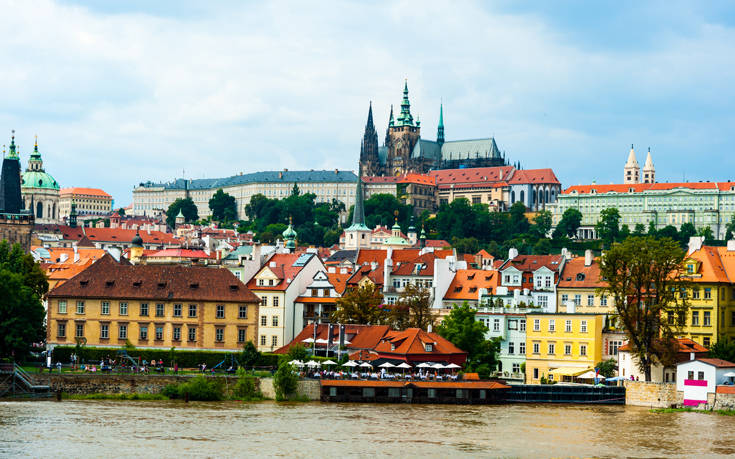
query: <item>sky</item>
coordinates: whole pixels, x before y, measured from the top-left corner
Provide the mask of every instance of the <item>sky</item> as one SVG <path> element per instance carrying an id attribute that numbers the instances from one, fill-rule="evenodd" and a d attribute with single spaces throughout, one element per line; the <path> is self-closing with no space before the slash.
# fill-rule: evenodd
<path id="1" fill-rule="evenodd" d="M 551 2 L 343 1 L 142 1 L 0 0 L 0 144 L 8 144 L 13 128 L 25 164 L 36 134 L 46 170 L 63 186 L 100 187 L 114 196 L 116 207 L 130 204 L 137 183 L 185 178 L 220 177 L 263 170 L 355 169 L 370 100 L 382 143 L 391 104 L 400 105 L 404 80 L 408 82 L 412 114 L 421 119 L 422 137 L 435 140 L 440 102 L 444 104 L 446 140 L 495 137 L 500 149 L 526 169 L 552 167 L 564 187 L 580 184 L 620 182 L 631 143 L 642 166 L 650 146 L 659 181 L 735 180 L 735 58 L 735 5 L 727 2 L 555 1 Z"/>

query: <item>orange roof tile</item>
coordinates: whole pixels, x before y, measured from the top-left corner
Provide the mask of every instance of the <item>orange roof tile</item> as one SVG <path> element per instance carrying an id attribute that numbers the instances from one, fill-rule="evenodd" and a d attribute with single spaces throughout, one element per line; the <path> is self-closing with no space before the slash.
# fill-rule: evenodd
<path id="1" fill-rule="evenodd" d="M 444 297 L 445 300 L 477 300 L 479 296 L 479 288 L 486 288 L 490 294 L 494 293 L 495 289 L 499 284 L 500 278 L 497 271 L 484 270 L 478 269 L 459 269 L 456 273 Z"/>
<path id="2" fill-rule="evenodd" d="M 722 359 L 712 358 L 698 358 L 697 360 L 719 368 L 735 368 L 735 363 L 727 361 Z"/>
<path id="3" fill-rule="evenodd" d="M 607 286 L 606 282 L 601 281 L 600 270 L 600 262 L 599 258 L 595 258 L 590 266 L 585 266 L 585 257 L 576 257 L 566 262 L 558 284 L 558 288 L 597 288 Z"/>
<path id="4" fill-rule="evenodd" d="M 454 184 L 469 184 L 482 183 L 486 186 L 493 182 L 497 182 L 503 180 L 507 180 L 508 176 L 516 170 L 511 166 L 501 166 L 499 167 L 487 167 L 463 169 L 448 169 L 431 171 L 429 174 L 435 178 L 438 186 Z"/>
<path id="5" fill-rule="evenodd" d="M 297 253 L 290 253 L 288 254 L 274 254 L 268 261 L 248 283 L 248 288 L 252 290 L 268 290 L 279 291 L 286 290 L 290 284 L 289 279 L 293 280 L 296 276 L 305 266 L 292 266 L 301 255 Z M 257 276 L 266 269 L 270 270 L 278 277 L 279 281 L 276 285 L 270 286 L 261 286 L 257 285 Z"/>
<path id="6" fill-rule="evenodd" d="M 552 169 L 548 168 L 543 169 L 528 169 L 516 170 L 512 176 L 508 181 L 509 184 L 533 184 L 537 183 L 548 184 L 560 184 Z"/>
<path id="7" fill-rule="evenodd" d="M 735 183 L 731 182 L 679 182 L 675 183 L 656 183 L 652 184 L 648 183 L 632 184 L 610 184 L 606 185 L 602 184 L 582 185 L 572 186 L 561 192 L 564 194 L 570 194 L 575 192 L 578 194 L 589 194 L 594 190 L 595 193 L 627 193 L 631 190 L 636 193 L 647 191 L 666 191 L 679 188 L 699 190 L 713 190 L 717 189 L 722 190 L 729 190 L 735 187 Z"/>
<path id="8" fill-rule="evenodd" d="M 467 354 L 467 352 L 460 349 L 449 341 L 437 334 L 428 332 L 418 328 L 409 328 L 402 331 L 389 331 L 373 349 L 381 355 L 418 355 L 431 356 L 432 358 L 439 359 L 446 354 Z M 432 345 L 432 351 L 426 351 L 426 344 Z"/>
<path id="9" fill-rule="evenodd" d="M 373 325 L 345 324 L 345 334 L 349 339 L 350 343 L 346 344 L 347 350 L 372 349 L 378 344 L 380 340 L 390 329 L 388 325 Z M 280 354 L 285 354 L 294 345 L 302 342 L 308 338 L 313 338 L 314 334 L 314 324 L 309 324 L 296 336 L 292 342 L 278 349 L 274 352 Z M 319 324 L 317 327 L 316 339 L 328 339 L 328 324 Z M 334 324 L 332 337 L 335 342 L 338 338 L 338 329 Z"/>
<path id="10" fill-rule="evenodd" d="M 710 283 L 714 282 L 723 283 L 730 283 L 726 269 L 722 262 L 720 247 L 703 246 L 701 249 L 690 254 L 686 259 L 693 259 L 699 262 L 697 276 L 687 277 L 694 282 L 703 282 Z M 727 257 L 731 263 L 731 257 Z M 725 254 L 728 254 L 725 247 Z M 732 270 L 730 274 L 735 274 Z"/>
<path id="11" fill-rule="evenodd" d="M 508 261 L 502 269 L 503 270 L 511 266 L 523 272 L 533 272 L 543 266 L 544 266 L 553 271 L 559 272 L 558 271 L 563 259 L 563 255 L 519 255 L 513 259 Z"/>
<path id="12" fill-rule="evenodd" d="M 351 275 L 351 273 L 344 273 L 346 274 L 338 273 L 327 273 L 327 276 L 330 283 L 335 287 L 335 291 L 340 295 L 344 293 L 347 283 L 347 282 Z"/>
<path id="13" fill-rule="evenodd" d="M 59 191 L 59 195 L 65 195 L 69 194 L 78 195 L 85 195 L 101 197 L 111 198 L 111 196 L 103 190 L 95 188 L 73 187 L 67 187 L 69 188 L 64 188 Z"/>

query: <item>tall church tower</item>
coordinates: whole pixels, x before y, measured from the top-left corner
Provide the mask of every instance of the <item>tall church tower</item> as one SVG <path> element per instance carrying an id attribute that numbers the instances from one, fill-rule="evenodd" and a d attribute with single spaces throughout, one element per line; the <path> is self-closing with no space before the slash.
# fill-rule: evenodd
<path id="1" fill-rule="evenodd" d="M 362 141 L 360 155 L 360 165 L 361 169 L 365 175 L 370 176 L 378 175 L 379 171 L 379 163 L 378 148 L 379 148 L 377 131 L 376 131 L 373 120 L 372 105 L 370 102 L 368 117 Z"/>
<path id="2" fill-rule="evenodd" d="M 400 113 L 393 124 L 389 124 L 388 132 L 389 142 L 385 142 L 388 149 L 386 175 L 400 175 L 411 171 L 412 167 L 410 157 L 412 151 L 420 137 L 420 126 L 419 121 L 415 122 L 410 112 L 410 105 L 408 94 L 407 81 L 404 85 L 403 96 Z"/>
<path id="3" fill-rule="evenodd" d="M 440 114 L 438 127 L 437 132 L 437 144 L 439 144 L 440 148 L 444 144 L 445 140 L 444 130 L 443 111 L 443 104 L 440 104 Z"/>
<path id="4" fill-rule="evenodd" d="M 642 171 L 643 179 L 643 183 L 655 183 L 655 168 L 652 159 L 651 152 L 649 146 L 646 160 Z"/>
<path id="5" fill-rule="evenodd" d="M 640 170 L 639 165 L 636 159 L 634 149 L 632 144 L 631 149 L 626 163 L 624 167 L 624 184 L 636 184 L 640 183 Z"/>

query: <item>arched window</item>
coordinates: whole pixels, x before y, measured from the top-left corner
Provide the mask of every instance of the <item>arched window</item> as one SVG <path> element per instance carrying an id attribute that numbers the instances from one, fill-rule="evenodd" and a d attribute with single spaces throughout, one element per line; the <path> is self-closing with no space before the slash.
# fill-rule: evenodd
<path id="1" fill-rule="evenodd" d="M 41 202 L 38 202 L 36 206 L 36 218 L 42 218 L 43 214 L 43 206 Z"/>
<path id="2" fill-rule="evenodd" d="M 550 202 L 549 199 L 549 190 L 547 189 L 545 193 L 545 202 Z"/>
<path id="3" fill-rule="evenodd" d="M 512 205 L 515 201 L 515 191 L 511 191 L 511 203 Z M 521 195 L 522 197 L 522 193 L 521 191 Z"/>
<path id="4" fill-rule="evenodd" d="M 57 212 L 56 203 L 53 203 L 52 206 L 52 213 L 51 218 L 56 219 L 57 217 Z"/>
<path id="5" fill-rule="evenodd" d="M 525 205 L 524 194 L 524 190 L 521 190 L 520 193 L 520 201 L 524 203 Z"/>

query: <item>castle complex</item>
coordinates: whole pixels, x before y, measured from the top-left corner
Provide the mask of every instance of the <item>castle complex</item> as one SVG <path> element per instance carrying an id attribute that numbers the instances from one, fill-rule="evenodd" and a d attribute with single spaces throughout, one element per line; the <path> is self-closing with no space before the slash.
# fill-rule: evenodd
<path id="1" fill-rule="evenodd" d="M 426 173 L 431 170 L 502 166 L 507 165 L 506 157 L 498 148 L 494 137 L 469 140 L 445 141 L 443 106 L 440 106 L 440 114 L 436 140 L 421 139 L 421 122 L 411 114 L 407 83 L 404 87 L 400 113 L 394 119 L 393 106 L 391 109 L 383 147 L 379 146 L 377 132 L 373 121 L 372 104 L 370 104 L 367 121 L 360 151 L 360 170 L 364 176 L 396 176 L 408 173 Z"/>

